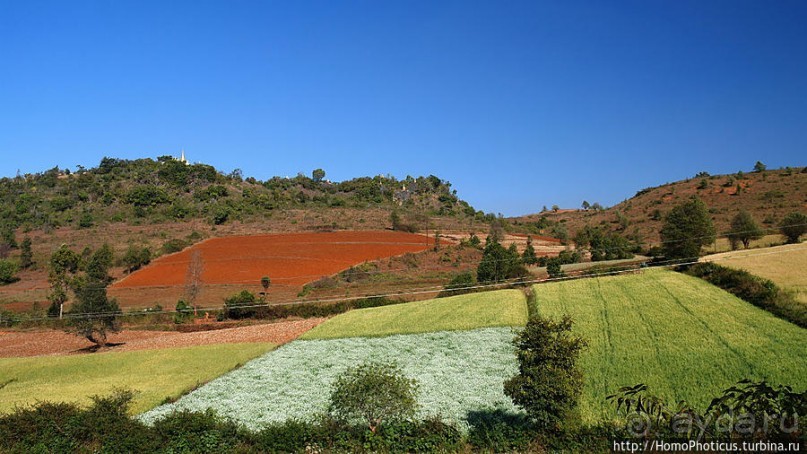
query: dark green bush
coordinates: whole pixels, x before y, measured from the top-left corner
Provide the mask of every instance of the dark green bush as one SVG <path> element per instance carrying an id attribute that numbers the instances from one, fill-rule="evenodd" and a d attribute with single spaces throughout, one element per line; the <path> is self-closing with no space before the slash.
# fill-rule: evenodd
<path id="1" fill-rule="evenodd" d="M 471 271 L 456 274 L 438 295 L 438 297 L 446 297 L 470 293 L 476 291 L 476 289 L 470 288 L 477 284 L 476 279 Z"/>
<path id="2" fill-rule="evenodd" d="M 468 422 L 470 426 L 468 437 L 468 442 L 477 448 L 494 452 L 500 452 L 523 451 L 537 435 L 535 428 L 526 415 L 507 412 L 500 410 L 492 411 L 476 411 L 468 413 Z"/>
<path id="3" fill-rule="evenodd" d="M 230 451 L 248 439 L 248 434 L 236 423 L 220 417 L 213 411 L 209 409 L 204 412 L 180 411 L 171 413 L 154 422 L 153 430 L 161 441 L 162 449 L 166 452 L 215 453 Z"/>

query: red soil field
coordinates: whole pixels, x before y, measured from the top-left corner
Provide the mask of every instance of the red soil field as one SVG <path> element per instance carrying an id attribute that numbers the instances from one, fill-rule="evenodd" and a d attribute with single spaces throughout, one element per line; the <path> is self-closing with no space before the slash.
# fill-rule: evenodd
<path id="1" fill-rule="evenodd" d="M 262 276 L 270 276 L 273 286 L 301 286 L 308 282 L 330 275 L 365 261 L 375 260 L 411 252 L 420 252 L 434 246 L 434 239 L 421 235 L 389 231 L 342 231 L 319 233 L 288 233 L 227 237 L 210 239 L 178 253 L 158 258 L 147 267 L 132 274 L 113 284 L 112 289 L 137 288 L 157 286 L 183 286 L 193 251 L 200 251 L 203 264 L 202 283 L 209 285 L 239 284 L 258 285 Z"/>

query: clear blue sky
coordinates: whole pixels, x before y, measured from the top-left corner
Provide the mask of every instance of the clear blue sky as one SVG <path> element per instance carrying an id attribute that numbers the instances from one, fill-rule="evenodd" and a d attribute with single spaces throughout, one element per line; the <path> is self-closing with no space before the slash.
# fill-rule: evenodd
<path id="1" fill-rule="evenodd" d="M 96 166 L 103 156 L 134 158 L 176 154 L 184 147 L 189 158 L 263 179 L 324 168 L 332 180 L 387 173 L 397 176 L 434 174 L 452 182 L 460 195 L 480 210 L 515 215 L 538 211 L 544 205 L 579 206 L 583 199 L 611 206 L 644 187 L 688 177 L 702 170 L 717 174 L 750 169 L 757 159 L 771 167 L 807 165 L 807 2 L 803 1 L 525 1 L 317 1 L 0 1 L 0 175 L 41 171 L 54 167 Z"/>

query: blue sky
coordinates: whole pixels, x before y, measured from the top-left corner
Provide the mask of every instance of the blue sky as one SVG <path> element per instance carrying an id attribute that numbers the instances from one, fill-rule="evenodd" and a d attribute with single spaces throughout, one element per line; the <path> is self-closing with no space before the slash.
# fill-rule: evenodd
<path id="1" fill-rule="evenodd" d="M 611 206 L 644 187 L 689 177 L 702 170 L 717 174 L 749 169 L 760 159 L 770 167 L 807 165 L 807 2 L 801 1 L 494 1 L 254 1 L 81 1 L 57 2 L 0 0 L 0 175 L 41 171 L 54 167 L 96 166 L 103 156 L 134 158 L 178 154 L 183 147 L 190 159 L 264 179 L 324 168 L 332 181 L 377 174 L 441 176 L 478 209 L 512 216 L 535 212 L 546 206 L 578 207 L 583 199 Z"/>

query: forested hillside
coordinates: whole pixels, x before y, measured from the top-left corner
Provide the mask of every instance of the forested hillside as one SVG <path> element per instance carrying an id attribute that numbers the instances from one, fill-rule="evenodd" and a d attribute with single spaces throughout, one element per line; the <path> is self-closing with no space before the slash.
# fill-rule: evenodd
<path id="1" fill-rule="evenodd" d="M 5 235 L 18 228 L 47 230 L 60 227 L 86 228 L 112 222 L 135 225 L 192 220 L 204 220 L 216 226 L 234 220 L 246 221 L 258 217 L 265 218 L 278 210 L 335 207 L 358 209 L 385 208 L 420 213 L 425 216 L 481 216 L 466 202 L 459 199 L 449 183 L 433 175 L 399 180 L 391 176 L 362 177 L 337 183 L 326 180 L 324 170 L 316 169 L 310 177 L 300 174 L 292 178 L 274 177 L 266 181 L 243 177 L 240 170 L 225 174 L 206 164 L 186 164 L 168 156 L 155 159 L 128 160 L 104 158 L 97 167 L 72 171 L 55 167 L 41 173 L 20 175 L 0 179 L 0 217 Z"/>

